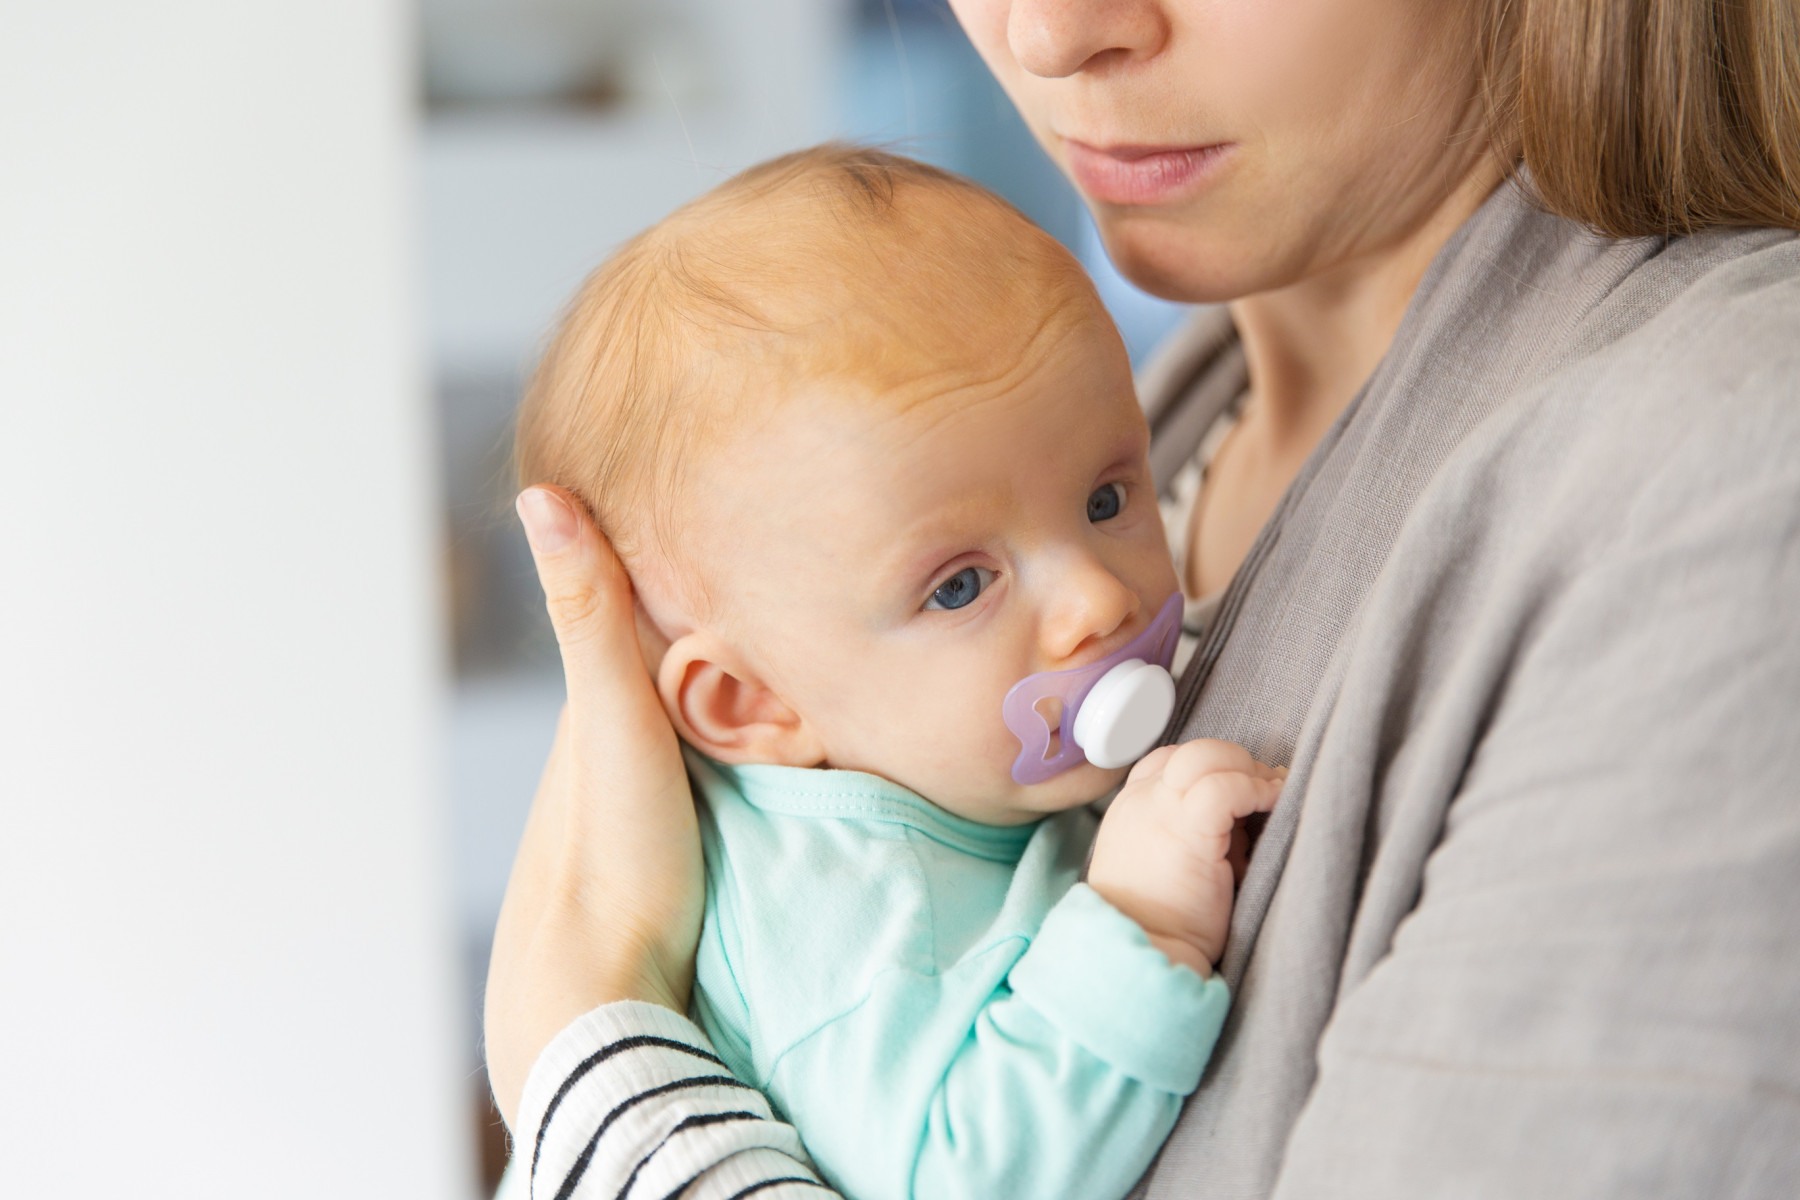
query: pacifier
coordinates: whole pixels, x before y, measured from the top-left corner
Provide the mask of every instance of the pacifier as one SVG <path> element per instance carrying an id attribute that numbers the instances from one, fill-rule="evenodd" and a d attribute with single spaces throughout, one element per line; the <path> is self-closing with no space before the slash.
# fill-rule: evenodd
<path id="1" fill-rule="evenodd" d="M 1181 594 L 1172 593 L 1152 622 L 1130 642 L 1106 657 L 1081 667 L 1033 674 L 1014 685 L 1003 698 L 1003 719 L 1024 747 L 1011 769 L 1015 782 L 1025 785 L 1039 783 L 1087 761 L 1104 768 L 1128 766 L 1146 753 L 1157 743 L 1174 709 L 1175 689 L 1170 670 L 1180 633 Z M 1061 742 L 1052 754 L 1052 725 L 1038 707 L 1046 700 L 1060 701 L 1061 710 L 1056 732 Z"/>

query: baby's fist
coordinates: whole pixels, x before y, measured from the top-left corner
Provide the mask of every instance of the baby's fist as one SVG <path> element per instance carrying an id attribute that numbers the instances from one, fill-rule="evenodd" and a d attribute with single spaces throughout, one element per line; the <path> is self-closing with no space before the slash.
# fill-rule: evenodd
<path id="1" fill-rule="evenodd" d="M 1173 960 L 1207 976 L 1222 950 L 1232 905 L 1234 881 L 1228 854 L 1236 822 L 1254 813 L 1272 809 L 1286 772 L 1259 763 L 1244 749 L 1231 743 L 1202 739 L 1156 750 L 1133 768 L 1124 787 L 1104 814 L 1086 880 L 1103 898 L 1143 927 L 1153 943 Z"/>

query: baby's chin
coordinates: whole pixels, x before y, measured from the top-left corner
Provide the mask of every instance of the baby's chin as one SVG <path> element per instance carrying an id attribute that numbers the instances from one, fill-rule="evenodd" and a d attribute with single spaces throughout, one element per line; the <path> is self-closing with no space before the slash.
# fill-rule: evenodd
<path id="1" fill-rule="evenodd" d="M 1130 768 L 1103 768 L 1084 762 L 1039 784 L 1015 786 L 1014 803 L 1028 812 L 1044 815 L 1070 810 L 1099 800 L 1116 790 L 1125 780 Z"/>
<path id="2" fill-rule="evenodd" d="M 958 787 L 934 793 L 905 780 L 905 784 L 953 814 L 985 824 L 1003 826 L 1024 824 L 1061 812 L 1075 809 L 1106 797 L 1121 785 L 1130 768 L 1101 768 L 1085 762 L 1037 784 L 1023 785 L 1012 780 L 1009 768 L 996 776 L 964 776 L 957 781 Z"/>

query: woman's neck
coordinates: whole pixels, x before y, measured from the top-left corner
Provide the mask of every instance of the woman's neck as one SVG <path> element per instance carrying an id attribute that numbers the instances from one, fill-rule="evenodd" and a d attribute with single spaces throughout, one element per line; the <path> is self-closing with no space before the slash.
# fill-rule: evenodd
<path id="1" fill-rule="evenodd" d="M 1243 298 L 1230 306 L 1246 355 L 1253 407 L 1272 449 L 1310 447 L 1361 388 L 1384 356 L 1430 263 L 1459 227 L 1481 206 L 1503 177 L 1492 157 L 1482 154 L 1459 183 L 1400 240 L 1288 287 Z"/>

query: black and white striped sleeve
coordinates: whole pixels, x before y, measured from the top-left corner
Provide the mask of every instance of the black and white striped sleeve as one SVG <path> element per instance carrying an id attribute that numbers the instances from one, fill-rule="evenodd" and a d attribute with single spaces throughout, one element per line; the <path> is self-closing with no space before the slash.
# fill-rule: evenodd
<path id="1" fill-rule="evenodd" d="M 829 1200 L 837 1194 L 820 1182 L 793 1127 L 776 1119 L 764 1095 L 734 1078 L 696 1026 L 667 1008 L 627 1001 L 595 1009 L 566 1027 L 538 1058 L 521 1097 L 514 1170 L 528 1170 L 530 1200 Z"/>

